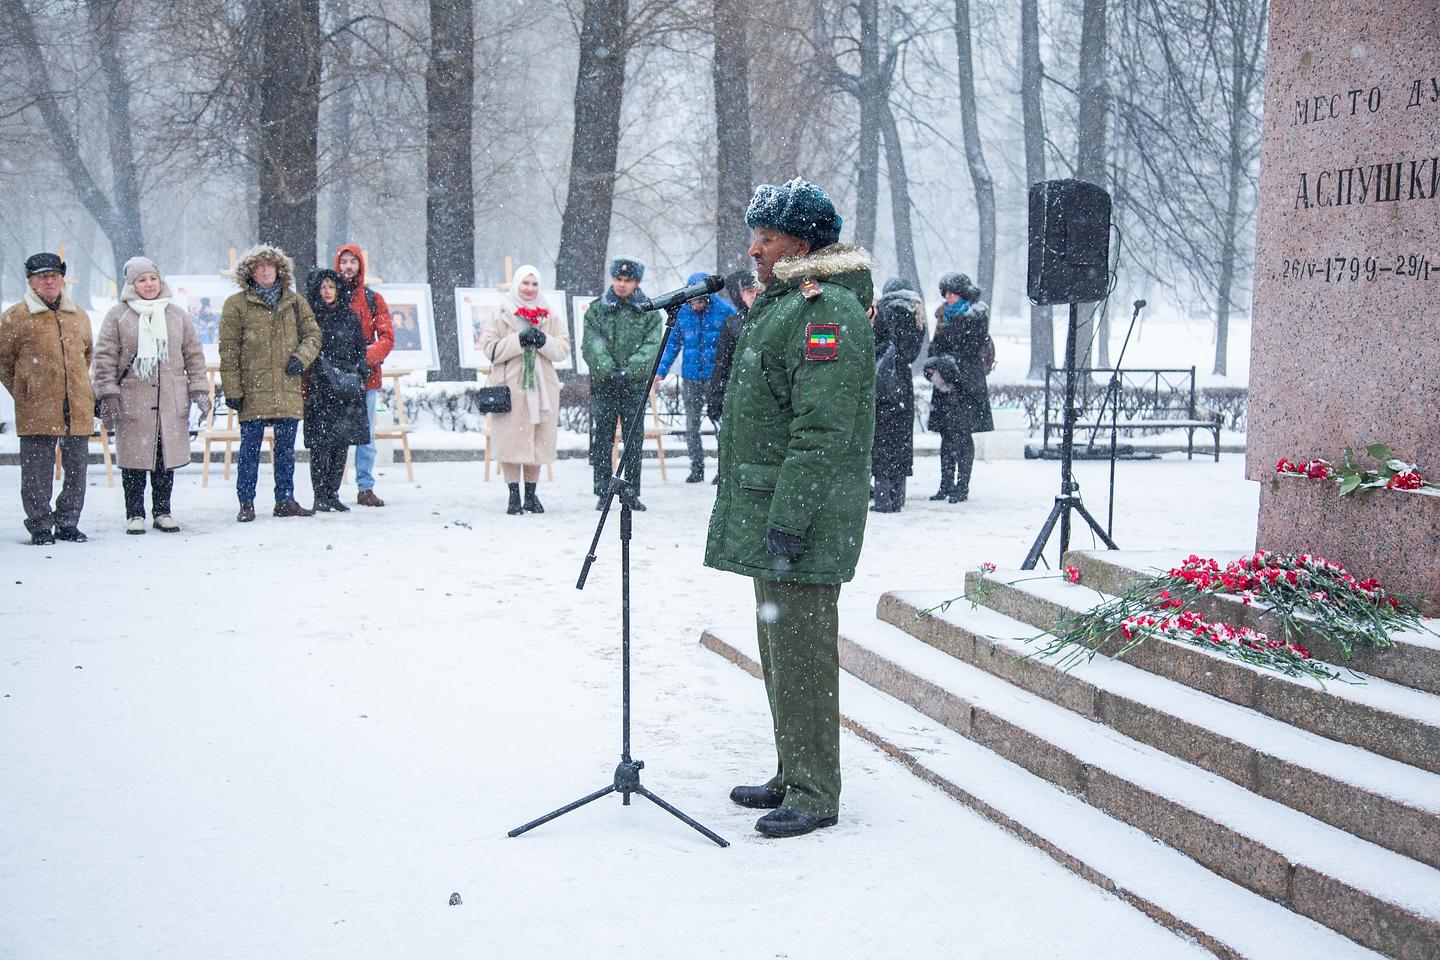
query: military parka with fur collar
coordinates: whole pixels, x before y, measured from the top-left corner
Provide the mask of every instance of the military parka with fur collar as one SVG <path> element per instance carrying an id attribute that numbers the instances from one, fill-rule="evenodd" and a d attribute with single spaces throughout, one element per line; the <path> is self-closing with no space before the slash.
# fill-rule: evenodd
<path id="1" fill-rule="evenodd" d="M 838 584 L 853 578 L 867 519 L 871 452 L 875 423 L 875 345 L 867 310 L 873 299 L 870 256 L 861 248 L 836 243 L 802 258 L 776 264 L 776 280 L 755 300 L 737 345 L 724 402 L 719 438 L 719 480 L 706 549 L 705 565 L 766 580 Z M 771 528 L 802 538 L 808 549 L 793 561 L 771 555 L 765 544 Z"/>

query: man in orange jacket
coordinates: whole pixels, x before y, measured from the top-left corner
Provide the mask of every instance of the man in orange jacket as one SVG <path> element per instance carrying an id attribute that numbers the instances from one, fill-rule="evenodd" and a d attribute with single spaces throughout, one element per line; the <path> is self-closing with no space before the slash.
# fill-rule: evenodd
<path id="1" fill-rule="evenodd" d="M 357 504 L 381 508 L 385 503 L 373 491 L 374 482 L 373 469 L 377 454 L 374 436 L 378 392 L 382 384 L 382 363 L 394 347 L 394 338 L 391 314 L 383 297 L 365 285 L 365 265 L 360 246 L 348 244 L 340 246 L 335 259 L 335 269 L 344 279 L 351 308 L 360 319 L 366 348 L 366 360 L 372 370 L 366 384 L 366 404 L 372 438 L 368 444 L 357 446 L 355 456 L 356 480 L 358 489 Z"/>

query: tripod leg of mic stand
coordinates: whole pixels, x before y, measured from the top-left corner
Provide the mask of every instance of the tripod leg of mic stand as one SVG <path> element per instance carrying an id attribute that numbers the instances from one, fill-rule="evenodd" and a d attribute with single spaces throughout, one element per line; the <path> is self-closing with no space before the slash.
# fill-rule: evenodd
<path id="1" fill-rule="evenodd" d="M 548 822 L 591 802 L 601 798 L 615 791 L 617 787 L 612 783 L 606 787 L 543 816 L 508 832 L 509 837 L 516 837 L 532 829 Z"/>
<path id="2" fill-rule="evenodd" d="M 1021 569 L 1026 570 L 1034 569 L 1042 554 L 1049 537 L 1055 525 L 1065 508 L 1065 504 L 1063 500 L 1057 497 L 1053 506 L 1037 537 L 1026 556 Z"/>
<path id="3" fill-rule="evenodd" d="M 717 834 L 696 821 L 646 788 L 642 785 L 636 784 L 634 792 L 644 797 L 722 847 L 728 847 L 729 843 Z"/>
<path id="4" fill-rule="evenodd" d="M 1120 549 L 1108 534 L 1098 523 L 1081 502 L 1077 498 L 1072 505 L 1077 510 L 1093 531 L 1108 549 L 1115 550 Z"/>

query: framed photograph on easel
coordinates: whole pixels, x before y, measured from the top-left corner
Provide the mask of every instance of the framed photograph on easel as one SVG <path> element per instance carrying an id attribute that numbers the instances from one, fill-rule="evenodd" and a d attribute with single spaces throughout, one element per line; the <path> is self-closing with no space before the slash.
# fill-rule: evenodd
<path id="1" fill-rule="evenodd" d="M 166 276 L 166 283 L 170 286 L 174 302 L 186 310 L 195 326 L 206 360 L 212 363 L 219 362 L 218 342 L 221 311 L 225 299 L 242 290 L 233 279 L 217 275 Z"/>
<path id="2" fill-rule="evenodd" d="M 439 365 L 434 326 L 433 303 L 429 284 L 382 283 L 371 287 L 383 296 L 390 310 L 396 343 L 385 365 L 395 368 L 432 369 Z"/>

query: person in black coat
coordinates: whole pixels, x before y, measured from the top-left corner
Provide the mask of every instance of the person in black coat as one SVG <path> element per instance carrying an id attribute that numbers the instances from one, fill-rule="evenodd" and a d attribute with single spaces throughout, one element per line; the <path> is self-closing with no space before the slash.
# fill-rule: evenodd
<path id="1" fill-rule="evenodd" d="M 344 282 L 333 269 L 313 270 L 307 282 L 307 297 L 323 337 L 319 356 L 306 376 L 304 410 L 304 443 L 310 451 L 310 469 L 315 511 L 349 511 L 338 495 L 349 445 L 369 443 L 370 431 L 365 398 L 365 383 L 371 374 L 360 320 L 341 294 Z"/>
<path id="2" fill-rule="evenodd" d="M 740 270 L 732 273 L 726 277 L 723 295 L 735 308 L 735 313 L 726 318 L 717 342 L 714 363 L 708 386 L 706 415 L 718 429 L 733 359 L 740 335 L 747 318 L 749 308 L 761 290 L 753 270 Z M 718 474 L 711 482 L 718 484 Z"/>
<path id="3" fill-rule="evenodd" d="M 874 324 L 876 360 L 876 428 L 872 452 L 873 502 L 871 509 L 877 512 L 898 512 L 905 502 L 907 478 L 913 471 L 914 394 L 911 366 L 919 355 L 925 334 L 922 298 L 909 281 L 896 276 L 885 283 L 881 297 L 876 303 Z"/>
<path id="4" fill-rule="evenodd" d="M 947 273 L 940 280 L 940 292 L 946 303 L 937 311 L 937 323 L 924 373 L 934 386 L 927 428 L 941 434 L 941 478 L 938 492 L 929 499 L 953 503 L 967 501 L 974 458 L 973 433 L 993 431 L 993 422 L 987 386 L 989 331 L 988 305 L 981 299 L 982 291 L 962 273 Z"/>

